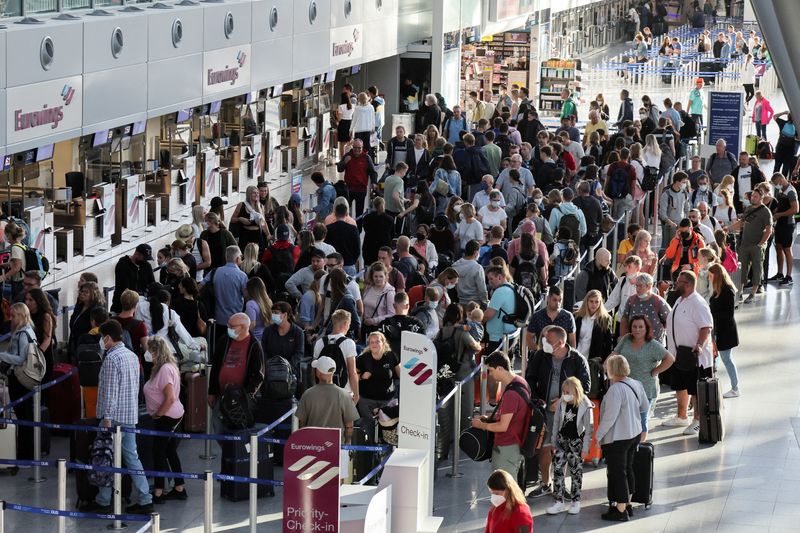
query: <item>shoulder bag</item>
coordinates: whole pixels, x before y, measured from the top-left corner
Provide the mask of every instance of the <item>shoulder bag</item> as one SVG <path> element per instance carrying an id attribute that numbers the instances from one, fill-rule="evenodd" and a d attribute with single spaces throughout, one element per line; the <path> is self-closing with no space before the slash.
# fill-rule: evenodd
<path id="1" fill-rule="evenodd" d="M 28 339 L 28 347 L 26 357 L 24 362 L 14 368 L 14 374 L 19 383 L 29 390 L 31 390 L 36 386 L 40 385 L 45 374 L 46 363 L 44 355 L 39 346 L 26 331 L 22 331 Z"/>

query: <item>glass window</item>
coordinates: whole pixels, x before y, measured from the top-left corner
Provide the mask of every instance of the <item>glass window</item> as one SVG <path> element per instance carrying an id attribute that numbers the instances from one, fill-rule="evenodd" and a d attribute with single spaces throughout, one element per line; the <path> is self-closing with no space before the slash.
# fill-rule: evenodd
<path id="1" fill-rule="evenodd" d="M 4 2 L 0 1 L 0 5 L 3 8 L 0 8 L 0 18 L 5 17 L 13 17 L 21 15 L 21 0 L 7 0 Z"/>
<path id="2" fill-rule="evenodd" d="M 62 0 L 62 10 L 84 9 L 90 7 L 90 0 Z"/>
<path id="3" fill-rule="evenodd" d="M 57 11 L 57 4 L 56 0 L 23 0 L 25 3 L 26 14 L 30 14 L 54 12 Z"/>

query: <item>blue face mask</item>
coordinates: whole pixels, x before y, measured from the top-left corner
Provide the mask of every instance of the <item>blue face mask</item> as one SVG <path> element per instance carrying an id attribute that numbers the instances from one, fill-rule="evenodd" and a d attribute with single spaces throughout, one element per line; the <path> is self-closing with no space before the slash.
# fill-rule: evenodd
<path id="1" fill-rule="evenodd" d="M 278 325 L 282 322 L 280 314 L 272 313 L 271 315 L 271 319 L 272 323 Z"/>
<path id="2" fill-rule="evenodd" d="M 235 340 L 237 336 L 237 333 L 235 329 L 230 327 L 227 328 L 227 333 L 229 337 L 230 338 Z"/>

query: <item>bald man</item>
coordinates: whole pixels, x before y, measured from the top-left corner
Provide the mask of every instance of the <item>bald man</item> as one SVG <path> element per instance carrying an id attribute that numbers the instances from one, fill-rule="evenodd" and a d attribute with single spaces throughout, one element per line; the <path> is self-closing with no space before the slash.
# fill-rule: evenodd
<path id="1" fill-rule="evenodd" d="M 602 296 L 603 301 L 606 301 L 613 288 L 617 281 L 616 275 L 610 267 L 611 261 L 611 254 L 606 248 L 600 248 L 596 251 L 594 261 L 588 264 L 585 269 L 580 272 L 576 278 L 575 283 L 575 297 L 576 301 L 583 300 L 588 292 L 595 289 L 600 291 Z"/>
<path id="2" fill-rule="evenodd" d="M 264 377 L 263 354 L 260 342 L 249 332 L 251 320 L 245 313 L 235 313 L 229 319 L 227 325 L 227 335 L 218 339 L 212 353 L 211 362 L 211 369 L 208 388 L 208 402 L 216 414 L 211 418 L 215 423 L 214 433 L 221 433 L 225 428 L 224 421 L 220 421 L 219 411 L 220 403 L 217 398 L 224 396 L 227 389 L 234 387 L 241 387 L 253 400 L 261 387 Z"/>

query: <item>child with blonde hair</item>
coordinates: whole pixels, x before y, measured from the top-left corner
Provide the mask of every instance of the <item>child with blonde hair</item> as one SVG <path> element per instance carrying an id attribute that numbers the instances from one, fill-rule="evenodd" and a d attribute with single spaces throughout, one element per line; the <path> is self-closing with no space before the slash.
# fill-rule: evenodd
<path id="1" fill-rule="evenodd" d="M 556 502 L 546 510 L 548 514 L 557 514 L 565 511 L 571 514 L 576 514 L 580 511 L 583 455 L 589 451 L 593 432 L 592 402 L 586 397 L 580 380 L 575 377 L 569 377 L 562 384 L 561 390 L 562 394 L 554 415 L 551 437 L 554 451 L 553 466 L 553 492 Z M 568 465 L 572 480 L 571 491 L 567 491 L 565 485 L 565 471 Z"/>
<path id="2" fill-rule="evenodd" d="M 484 335 L 484 328 L 483 323 L 484 314 L 479 304 L 475 302 L 470 302 L 466 307 L 466 317 L 467 315 L 466 323 L 469 333 L 476 342 L 481 342 Z"/>

